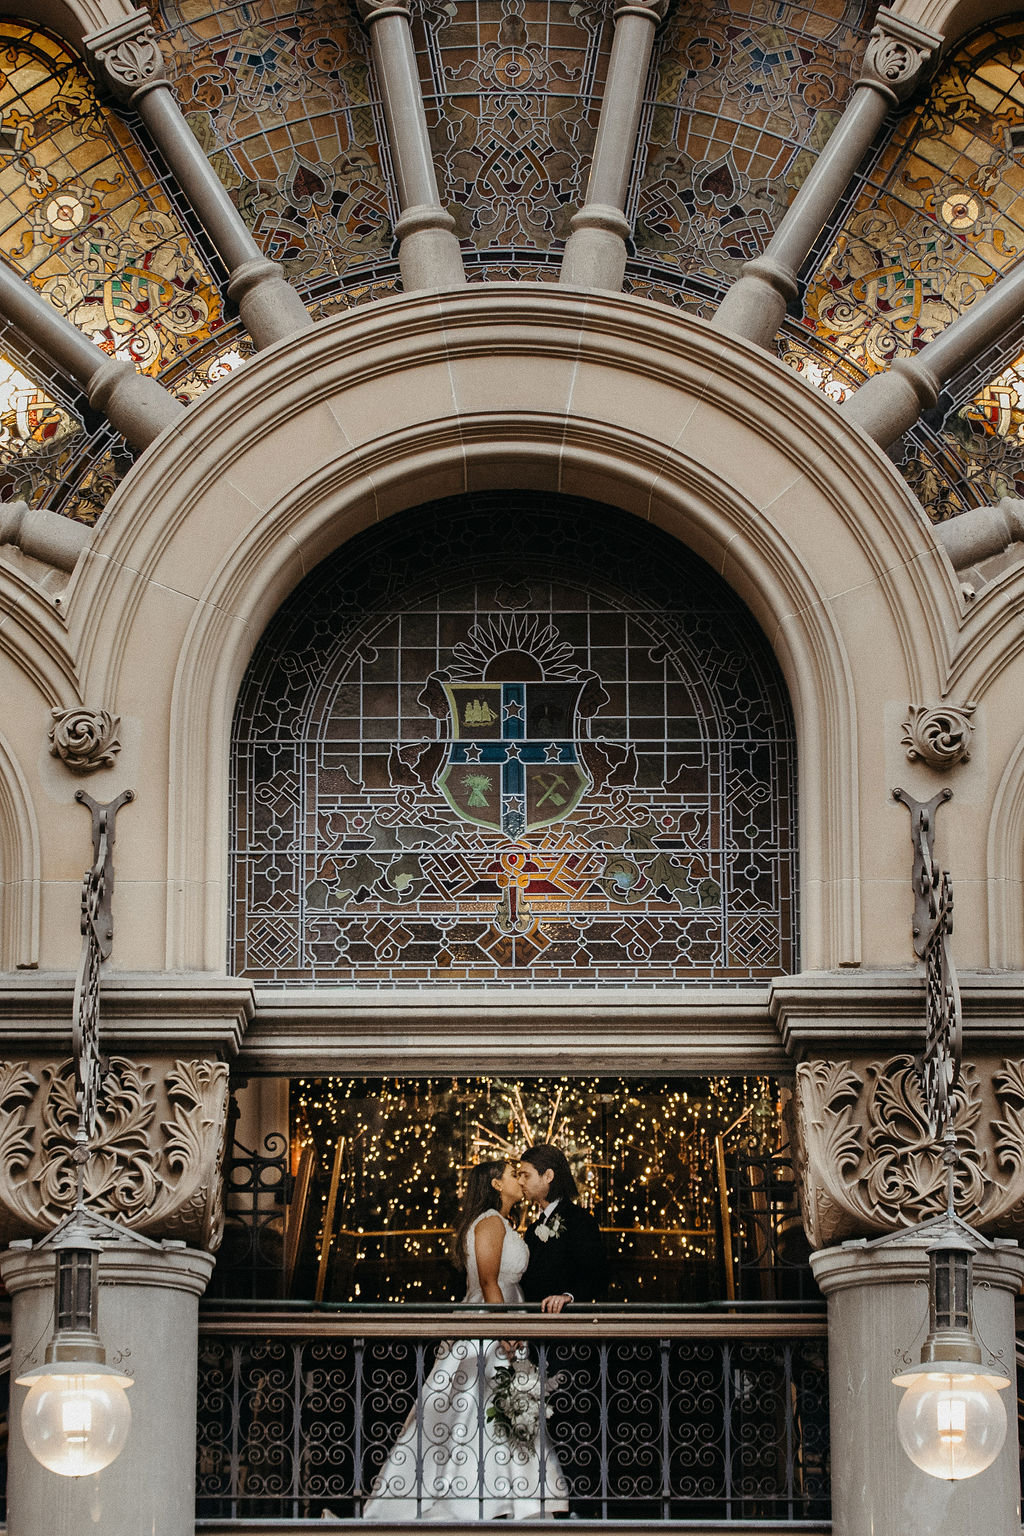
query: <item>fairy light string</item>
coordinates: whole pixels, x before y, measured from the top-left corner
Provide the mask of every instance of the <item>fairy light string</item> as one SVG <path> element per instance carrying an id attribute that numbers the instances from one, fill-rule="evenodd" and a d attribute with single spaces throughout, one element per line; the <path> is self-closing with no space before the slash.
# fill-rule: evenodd
<path id="1" fill-rule="evenodd" d="M 384 1301 L 443 1299 L 453 1282 L 445 1259 L 467 1168 L 479 1160 L 517 1157 L 525 1145 L 551 1140 L 565 1151 L 579 1185 L 582 1203 L 595 1211 L 604 1230 L 613 1273 L 612 1292 L 627 1285 L 630 1299 L 696 1299 L 719 1265 L 719 1192 L 715 1170 L 715 1138 L 724 1133 L 727 1147 L 772 1152 L 782 1139 L 779 1084 L 766 1076 L 722 1076 L 661 1081 L 614 1078 L 516 1079 L 448 1076 L 419 1079 L 302 1078 L 292 1082 L 292 1162 L 296 1167 L 304 1146 L 313 1146 L 317 1168 L 309 1229 L 320 1252 L 330 1177 L 339 1138 L 344 1138 L 334 1210 L 329 1298 Z"/>

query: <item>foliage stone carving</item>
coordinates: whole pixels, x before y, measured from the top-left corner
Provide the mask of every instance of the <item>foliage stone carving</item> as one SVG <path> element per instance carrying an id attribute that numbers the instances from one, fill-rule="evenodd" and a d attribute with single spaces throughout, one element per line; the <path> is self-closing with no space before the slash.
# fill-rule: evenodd
<path id="1" fill-rule="evenodd" d="M 120 717 L 105 710 L 93 710 L 83 707 L 51 710 L 53 722 L 49 732 L 50 754 L 60 758 L 71 771 L 83 774 L 114 765 L 116 754 L 122 749 L 117 734 L 120 724 Z"/>
<path id="2" fill-rule="evenodd" d="M 944 770 L 969 760 L 973 731 L 972 717 L 977 706 L 969 703 L 961 707 L 951 706 L 930 707 L 909 705 L 909 718 L 904 722 L 902 742 L 907 748 L 907 757 L 912 761 L 920 759 L 932 768 Z"/>
<path id="3" fill-rule="evenodd" d="M 221 1171 L 228 1112 L 228 1070 L 222 1062 L 177 1060 L 156 1076 L 151 1066 L 116 1056 L 109 1059 L 101 1097 L 98 1131 L 84 1170 L 87 1208 L 151 1236 L 180 1239 L 216 1252 L 224 1229 Z M 71 1157 L 78 1123 L 73 1064 L 71 1060 L 34 1067 L 25 1062 L 0 1063 L 0 1242 L 50 1230 L 75 1203 L 77 1166 Z"/>
<path id="4" fill-rule="evenodd" d="M 855 1069 L 849 1061 L 817 1061 L 799 1064 L 796 1070 L 796 1148 L 805 1226 L 815 1248 L 912 1225 L 941 1213 L 945 1206 L 945 1173 L 941 1149 L 930 1132 L 916 1059 L 907 1053 Z M 953 1097 L 959 1157 L 955 1182 L 956 1213 L 981 1230 L 1013 1236 L 1024 1219 L 1024 1062 L 1007 1061 L 992 1077 L 992 1089 L 1003 1118 L 991 1120 L 984 1112 L 983 1086 L 973 1068 L 965 1068 Z"/>
<path id="5" fill-rule="evenodd" d="M 933 56 L 933 49 L 918 38 L 900 28 L 878 24 L 872 30 L 864 58 L 861 81 L 878 84 L 897 101 L 904 101 L 916 84 L 921 71 Z"/>
<path id="6" fill-rule="evenodd" d="M 97 58 L 103 67 L 113 90 L 123 99 L 130 100 L 139 90 L 166 82 L 165 65 L 153 26 L 144 26 L 126 36 L 120 27 L 108 43 L 101 43 L 95 50 Z"/>

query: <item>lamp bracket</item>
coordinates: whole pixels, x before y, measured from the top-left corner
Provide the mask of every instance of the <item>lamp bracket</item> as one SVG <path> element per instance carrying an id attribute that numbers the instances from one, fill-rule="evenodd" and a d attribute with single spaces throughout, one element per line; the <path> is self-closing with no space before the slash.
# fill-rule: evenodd
<path id="1" fill-rule="evenodd" d="M 99 1094 L 103 1075 L 99 1043 L 99 989 L 101 965 L 111 954 L 113 936 L 112 899 L 114 883 L 113 853 L 116 815 L 122 806 L 134 800 L 134 791 L 127 789 L 111 801 L 102 805 L 81 789 L 74 797 L 92 812 L 93 863 L 83 877 L 81 904 L 82 945 L 74 992 L 72 1031 L 79 1123 L 75 1157 L 80 1164 L 88 1155 L 88 1144 L 97 1133 Z"/>
<path id="2" fill-rule="evenodd" d="M 912 878 L 915 900 L 913 920 L 914 949 L 918 957 L 923 957 L 937 919 L 938 899 L 941 875 L 934 862 L 934 834 L 935 816 L 938 806 L 952 798 L 953 791 L 947 787 L 938 792 L 928 801 L 919 801 L 898 786 L 892 790 L 893 798 L 906 806 L 911 816 L 911 837 L 914 852 Z"/>

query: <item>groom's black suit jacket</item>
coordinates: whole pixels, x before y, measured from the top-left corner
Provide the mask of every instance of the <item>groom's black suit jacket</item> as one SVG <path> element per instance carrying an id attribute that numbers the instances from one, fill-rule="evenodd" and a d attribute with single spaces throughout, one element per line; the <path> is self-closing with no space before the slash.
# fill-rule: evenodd
<path id="1" fill-rule="evenodd" d="M 544 1241 L 537 1235 L 536 1229 L 542 1218 L 535 1220 L 526 1231 L 525 1238 L 529 1251 L 529 1262 L 521 1282 L 527 1302 L 540 1301 L 550 1295 L 568 1292 L 579 1302 L 603 1301 L 607 1285 L 607 1263 L 599 1226 L 595 1218 L 576 1203 L 561 1198 L 550 1218 L 561 1217 L 562 1229 L 559 1235 Z"/>

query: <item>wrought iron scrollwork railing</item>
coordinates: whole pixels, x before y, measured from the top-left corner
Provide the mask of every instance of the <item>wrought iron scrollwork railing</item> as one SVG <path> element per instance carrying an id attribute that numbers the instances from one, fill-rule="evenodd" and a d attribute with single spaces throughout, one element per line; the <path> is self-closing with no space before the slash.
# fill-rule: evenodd
<path id="1" fill-rule="evenodd" d="M 415 1519 L 433 1477 L 447 1478 L 452 1399 L 462 1390 L 461 1419 L 469 1451 L 458 1467 L 463 1498 L 492 1513 L 510 1475 L 518 1498 L 534 1503 L 541 1518 L 565 1511 L 565 1476 L 570 1514 L 597 1521 L 823 1521 L 829 1514 L 825 1315 L 806 1309 L 700 1311 L 577 1308 L 557 1320 L 501 1308 L 401 1308 L 252 1314 L 207 1309 L 200 1339 L 197 1517 L 219 1529 L 245 1521 L 359 1520 L 376 1481 L 377 1519 Z M 517 1458 L 486 1419 L 500 1357 L 495 1336 L 523 1339 L 524 1372 L 538 1394 L 538 1454 Z M 404 1427 L 405 1456 L 388 1458 Z"/>

